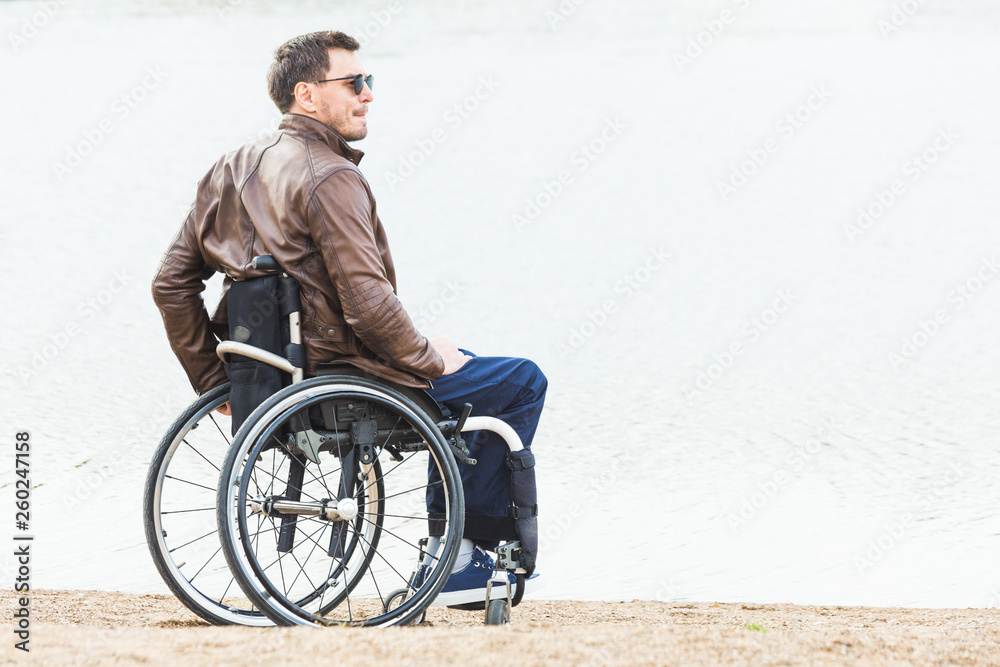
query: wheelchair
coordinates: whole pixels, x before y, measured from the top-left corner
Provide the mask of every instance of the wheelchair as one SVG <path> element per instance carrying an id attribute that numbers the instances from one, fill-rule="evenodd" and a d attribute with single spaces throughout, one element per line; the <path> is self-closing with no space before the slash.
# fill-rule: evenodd
<path id="1" fill-rule="evenodd" d="M 493 417 L 471 417 L 468 403 L 460 415 L 447 414 L 426 392 L 385 381 L 346 364 L 321 365 L 314 378 L 304 379 L 297 284 L 267 255 L 254 258 L 253 265 L 278 283 L 271 318 L 281 330 L 281 344 L 258 347 L 245 330 L 218 345 L 217 353 L 234 368 L 236 359 L 256 361 L 249 381 L 222 385 L 200 396 L 170 427 L 155 452 L 146 480 L 143 511 L 147 545 L 165 585 L 194 613 L 212 624 L 384 627 L 422 622 L 450 575 L 463 534 L 465 514 L 460 465 L 474 465 L 463 434 L 481 429 L 496 432 L 506 443 L 534 493 L 533 458 L 510 426 Z M 486 624 L 505 624 L 525 592 L 538 544 L 533 515 L 515 519 L 526 544 L 515 538 L 497 547 L 496 569 L 483 597 L 447 602 L 452 607 L 483 610 Z M 248 415 L 236 414 L 237 392 L 263 392 L 249 403 L 258 406 Z M 232 400 L 233 418 L 215 411 Z"/>

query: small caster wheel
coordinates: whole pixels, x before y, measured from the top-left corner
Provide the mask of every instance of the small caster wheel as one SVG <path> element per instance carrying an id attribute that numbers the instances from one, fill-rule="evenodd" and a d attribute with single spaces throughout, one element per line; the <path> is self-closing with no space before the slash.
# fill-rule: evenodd
<path id="1" fill-rule="evenodd" d="M 405 601 L 408 590 L 403 588 L 391 592 L 386 598 L 383 605 L 383 613 L 387 613 L 394 608 L 398 607 L 400 605 Z"/>
<path id="2" fill-rule="evenodd" d="M 403 604 L 407 599 L 411 591 L 405 588 L 401 588 L 390 593 L 386 598 L 383 605 L 383 613 L 387 613 L 391 610 L 396 608 Z M 426 610 L 410 623 L 416 625 L 425 622 L 426 618 Z"/>
<path id="3" fill-rule="evenodd" d="M 504 598 L 490 601 L 486 614 L 486 625 L 502 625 L 508 623 L 509 619 L 509 610 L 507 602 Z"/>

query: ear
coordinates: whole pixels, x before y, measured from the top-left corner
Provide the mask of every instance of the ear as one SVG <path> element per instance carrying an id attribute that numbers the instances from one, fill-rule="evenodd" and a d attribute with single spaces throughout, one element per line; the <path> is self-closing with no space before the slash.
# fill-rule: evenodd
<path id="1" fill-rule="evenodd" d="M 308 113 L 317 113 L 317 107 L 312 95 L 312 90 L 308 84 L 304 82 L 298 82 L 294 89 L 294 97 L 297 104 L 302 110 Z"/>

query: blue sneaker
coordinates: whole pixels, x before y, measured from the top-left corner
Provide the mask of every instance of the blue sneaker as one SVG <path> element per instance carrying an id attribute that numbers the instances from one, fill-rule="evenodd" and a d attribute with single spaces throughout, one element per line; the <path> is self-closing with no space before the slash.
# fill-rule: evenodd
<path id="1" fill-rule="evenodd" d="M 483 606 L 485 602 L 487 583 L 493 578 L 495 569 L 495 561 L 484 551 L 477 546 L 473 552 L 470 562 L 462 569 L 451 574 L 434 603 L 435 606 L 451 606 L 478 603 Z M 506 598 L 506 586 L 495 584 L 491 590 L 491 599 Z M 506 576 L 511 585 L 515 584 L 514 574 L 507 572 Z"/>

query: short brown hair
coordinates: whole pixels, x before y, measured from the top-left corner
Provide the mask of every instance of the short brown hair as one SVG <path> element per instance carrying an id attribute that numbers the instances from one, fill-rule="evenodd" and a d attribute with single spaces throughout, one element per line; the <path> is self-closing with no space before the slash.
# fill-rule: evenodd
<path id="1" fill-rule="evenodd" d="M 267 73 L 268 88 L 270 97 L 282 113 L 287 113 L 294 101 L 294 90 L 297 83 L 303 81 L 308 82 L 322 79 L 329 69 L 330 65 L 329 50 L 336 48 L 355 51 L 361 47 L 358 41 L 343 32 L 335 31 L 319 31 L 295 37 L 279 47 L 275 53 L 275 59 Z"/>

